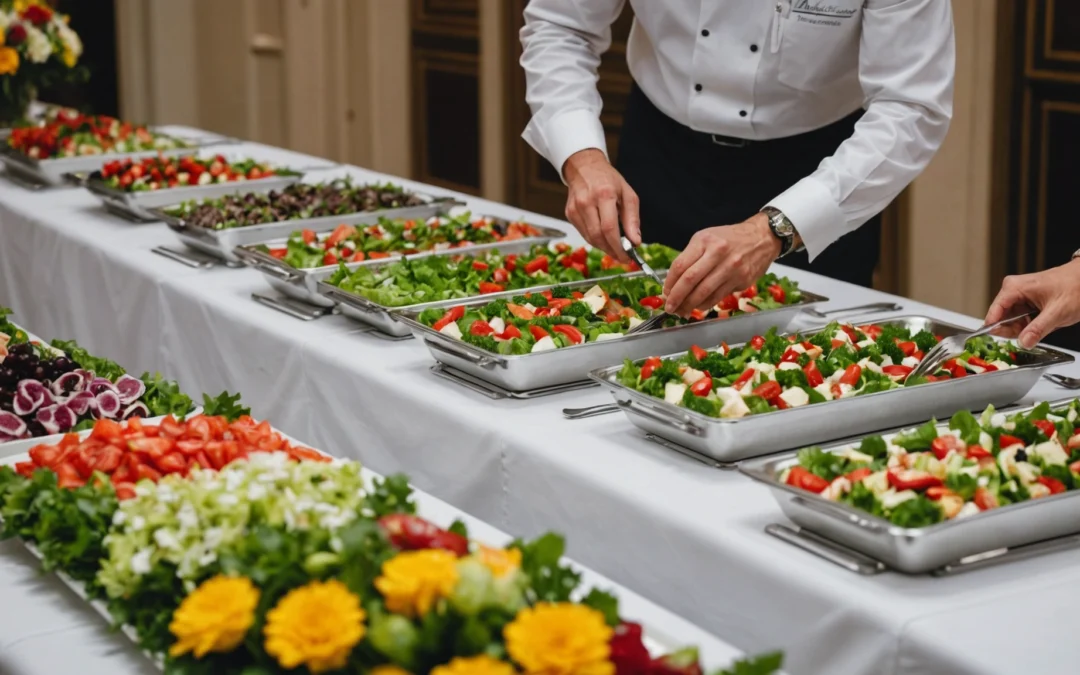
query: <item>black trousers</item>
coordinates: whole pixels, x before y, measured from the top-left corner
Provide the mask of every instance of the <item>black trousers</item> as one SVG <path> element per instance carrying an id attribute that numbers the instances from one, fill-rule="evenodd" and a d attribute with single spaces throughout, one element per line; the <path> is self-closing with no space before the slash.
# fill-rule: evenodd
<path id="1" fill-rule="evenodd" d="M 634 85 L 628 103 L 618 149 L 617 167 L 640 197 L 643 239 L 683 249 L 695 232 L 708 227 L 741 223 L 756 213 L 769 201 L 811 173 L 850 136 L 863 110 L 822 129 L 791 137 L 751 143 L 741 148 L 716 145 L 709 135 L 691 130 L 666 116 Z M 780 263 L 869 287 L 880 255 L 881 220 L 880 213 L 857 230 L 837 240 L 811 264 L 805 252 L 788 255 Z"/>

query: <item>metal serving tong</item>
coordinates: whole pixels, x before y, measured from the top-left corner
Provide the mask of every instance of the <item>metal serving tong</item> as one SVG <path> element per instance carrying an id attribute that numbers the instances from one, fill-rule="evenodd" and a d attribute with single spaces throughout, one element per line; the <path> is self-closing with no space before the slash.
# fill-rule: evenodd
<path id="1" fill-rule="evenodd" d="M 619 239 L 623 249 L 631 259 L 641 267 L 641 269 L 663 287 L 664 281 L 656 272 L 644 259 L 638 252 L 627 237 L 623 236 Z M 665 311 L 657 314 L 628 331 L 627 335 L 649 331 L 660 325 L 672 315 Z"/>
<path id="2" fill-rule="evenodd" d="M 916 368 L 908 374 L 906 380 L 914 377 L 918 377 L 934 371 L 943 363 L 963 352 L 967 341 L 973 338 L 987 334 L 1001 326 L 1015 322 L 1031 316 L 1031 312 L 1022 314 L 1005 319 L 989 325 L 985 325 L 973 332 L 966 334 L 962 333 L 944 338 L 928 352 Z"/>

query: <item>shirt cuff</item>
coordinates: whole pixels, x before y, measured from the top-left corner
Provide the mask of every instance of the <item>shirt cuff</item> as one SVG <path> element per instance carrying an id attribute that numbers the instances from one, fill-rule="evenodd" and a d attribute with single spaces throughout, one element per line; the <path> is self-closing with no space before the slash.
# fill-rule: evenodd
<path id="1" fill-rule="evenodd" d="M 559 113 L 543 124 L 539 123 L 535 117 L 530 122 L 522 136 L 535 150 L 550 161 L 561 177 L 564 164 L 569 157 L 579 151 L 592 148 L 599 149 L 607 156 L 606 137 L 598 115 L 593 111 L 586 109 L 577 109 Z"/>
<path id="2" fill-rule="evenodd" d="M 828 187 L 812 177 L 806 177 L 765 205 L 778 209 L 791 221 L 802 240 L 811 261 L 836 240 L 848 232 L 847 220 Z"/>

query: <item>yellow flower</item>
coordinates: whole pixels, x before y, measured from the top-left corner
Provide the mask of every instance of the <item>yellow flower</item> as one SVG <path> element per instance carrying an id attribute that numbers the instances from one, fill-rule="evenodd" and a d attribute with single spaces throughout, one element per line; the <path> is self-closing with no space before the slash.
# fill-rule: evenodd
<path id="1" fill-rule="evenodd" d="M 450 595 L 458 581 L 457 557 L 449 551 L 432 549 L 400 553 L 383 565 L 382 575 L 375 580 L 375 586 L 385 598 L 387 608 L 392 612 L 410 617 L 424 616 L 429 612 L 437 600 Z"/>
<path id="2" fill-rule="evenodd" d="M 73 68 L 76 64 L 78 57 L 70 50 L 65 48 L 62 53 L 61 58 L 62 62 L 69 68 Z"/>
<path id="3" fill-rule="evenodd" d="M 615 675 L 614 665 L 609 661 L 610 651 L 609 642 L 613 634 L 600 612 L 585 606 L 568 603 L 540 603 L 534 607 L 524 609 L 504 630 L 507 650 L 512 659 L 529 675 Z"/>
<path id="4" fill-rule="evenodd" d="M 515 671 L 512 666 L 502 661 L 482 655 L 470 658 L 454 658 L 449 664 L 437 667 L 432 670 L 430 675 L 514 675 Z"/>
<path id="5" fill-rule="evenodd" d="M 360 599 L 340 581 L 330 580 L 325 582 L 315 581 L 287 593 L 267 615 L 264 631 L 266 652 L 275 658 L 284 669 L 292 669 L 304 664 L 313 674 L 343 668 L 353 647 L 362 639 L 366 631 L 364 623 L 367 613 L 361 608 Z"/>
<path id="6" fill-rule="evenodd" d="M 193 651 L 196 658 L 201 658 L 209 652 L 230 652 L 238 646 L 253 623 L 260 593 L 247 577 L 228 577 L 219 575 L 204 582 L 184 599 L 174 613 L 168 630 L 178 639 L 170 648 L 169 653 L 173 658 Z"/>
<path id="7" fill-rule="evenodd" d="M 14 48 L 6 47 L 0 47 L 0 75 L 14 74 L 18 70 L 20 62 L 18 53 Z"/>
<path id="8" fill-rule="evenodd" d="M 370 675 L 412 675 L 409 672 L 393 665 L 381 665 L 383 666 L 378 666 L 371 670 Z"/>
<path id="9" fill-rule="evenodd" d="M 481 545 L 477 554 L 479 559 L 492 573 L 494 577 L 501 578 L 520 569 L 522 556 L 520 549 L 498 549 L 486 547 Z"/>

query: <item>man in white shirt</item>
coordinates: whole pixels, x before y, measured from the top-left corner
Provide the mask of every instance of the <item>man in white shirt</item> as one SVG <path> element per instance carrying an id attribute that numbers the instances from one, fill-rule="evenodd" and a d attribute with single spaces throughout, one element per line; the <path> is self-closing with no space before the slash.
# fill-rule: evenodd
<path id="1" fill-rule="evenodd" d="M 640 245 L 642 228 L 647 238 L 685 249 L 666 279 L 667 310 L 686 315 L 691 309 L 711 307 L 731 292 L 749 286 L 780 256 L 790 264 L 868 286 L 878 257 L 881 211 L 925 168 L 946 134 L 951 115 L 955 53 L 950 0 L 629 0 L 636 15 L 626 54 L 634 84 L 620 137 L 619 172 L 608 161 L 596 81 L 600 55 L 610 46 L 612 26 L 626 0 L 530 0 L 521 34 L 528 100 L 534 115 L 522 136 L 557 168 L 570 188 L 566 216 L 588 241 L 623 261 L 618 223 L 632 242 Z"/>

